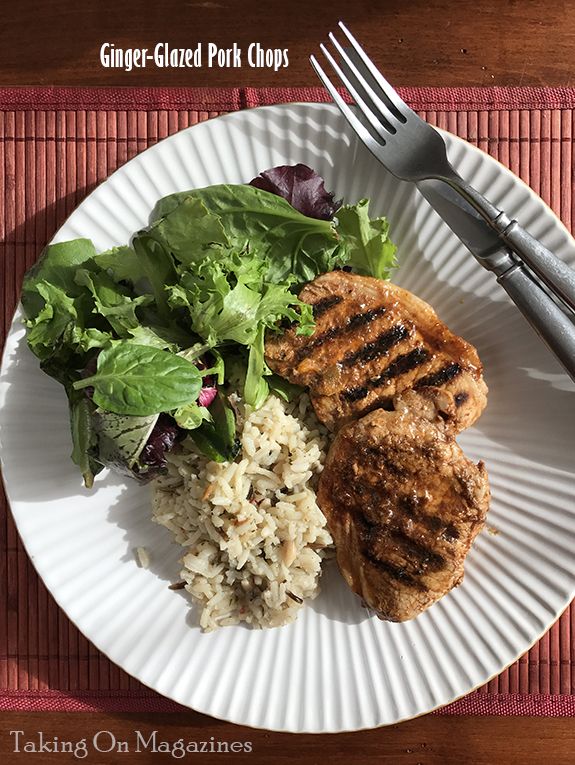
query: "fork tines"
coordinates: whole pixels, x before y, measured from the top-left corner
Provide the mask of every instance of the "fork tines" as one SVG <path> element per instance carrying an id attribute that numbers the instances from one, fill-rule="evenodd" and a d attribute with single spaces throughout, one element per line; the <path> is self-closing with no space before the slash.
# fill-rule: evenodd
<path id="1" fill-rule="evenodd" d="M 400 126 L 405 123 L 411 111 L 388 82 L 381 74 L 345 25 L 340 20 L 339 25 L 350 47 L 344 48 L 333 34 L 329 33 L 329 39 L 339 56 L 339 62 L 325 45 L 320 45 L 321 50 L 327 60 L 356 103 L 369 125 L 370 131 L 346 103 L 314 55 L 310 56 L 311 64 L 333 99 L 356 131 L 364 141 L 374 139 L 385 145 L 386 135 L 395 134 Z"/>

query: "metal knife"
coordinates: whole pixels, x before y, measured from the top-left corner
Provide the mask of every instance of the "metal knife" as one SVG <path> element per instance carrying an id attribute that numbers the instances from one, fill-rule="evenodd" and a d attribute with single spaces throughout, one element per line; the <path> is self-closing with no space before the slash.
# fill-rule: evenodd
<path id="1" fill-rule="evenodd" d="M 498 282 L 506 291 L 535 331 L 561 363 L 575 382 L 575 326 L 572 313 L 567 313 L 513 254 L 498 235 L 464 199 L 446 184 L 437 180 L 425 180 L 416 184 L 418 190 L 481 265 L 495 274 Z"/>

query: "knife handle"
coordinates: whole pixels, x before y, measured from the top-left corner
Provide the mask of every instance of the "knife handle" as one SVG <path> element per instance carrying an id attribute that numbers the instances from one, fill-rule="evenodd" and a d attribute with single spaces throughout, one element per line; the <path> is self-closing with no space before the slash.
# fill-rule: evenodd
<path id="1" fill-rule="evenodd" d="M 555 295 L 574 311 L 575 309 L 575 271 L 551 252 L 538 240 L 514 220 L 510 219 L 502 212 L 494 222 L 507 246 L 528 266 L 551 291 Z"/>
<path id="2" fill-rule="evenodd" d="M 575 325 L 568 316 L 559 306 L 522 267 L 520 263 L 516 264 L 496 279 L 505 290 L 535 331 L 561 363 L 573 381 L 575 381 Z"/>
<path id="3" fill-rule="evenodd" d="M 445 181 L 471 205 L 501 238 L 506 245 L 548 288 L 551 292 L 571 310 L 575 311 L 575 271 L 549 250 L 516 221 L 509 218 L 506 213 L 494 205 L 466 181 L 452 168 L 452 174 L 438 179 Z"/>

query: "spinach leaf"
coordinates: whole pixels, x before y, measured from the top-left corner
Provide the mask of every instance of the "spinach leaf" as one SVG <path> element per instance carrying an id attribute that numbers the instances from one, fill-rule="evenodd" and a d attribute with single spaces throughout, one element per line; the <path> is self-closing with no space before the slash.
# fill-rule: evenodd
<path id="1" fill-rule="evenodd" d="M 98 357 L 96 374 L 74 383 L 74 390 L 90 387 L 94 388 L 93 400 L 99 407 L 117 414 L 144 416 L 170 411 L 196 400 L 201 388 L 201 374 L 195 365 L 177 355 L 149 346 L 143 346 L 124 341 L 116 341 L 108 348 L 103 349 Z"/>
<path id="2" fill-rule="evenodd" d="M 397 247 L 388 239 L 389 229 L 389 223 L 384 217 L 369 219 L 369 199 L 363 199 L 354 206 L 342 206 L 337 213 L 337 229 L 346 250 L 346 259 L 349 265 L 359 273 L 383 279 L 388 279 L 392 270 L 396 267 L 395 255 Z"/>

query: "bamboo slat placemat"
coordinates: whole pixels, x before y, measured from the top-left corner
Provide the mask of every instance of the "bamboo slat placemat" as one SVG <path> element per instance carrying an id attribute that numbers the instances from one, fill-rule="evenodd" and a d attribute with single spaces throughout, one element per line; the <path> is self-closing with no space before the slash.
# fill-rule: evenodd
<path id="1" fill-rule="evenodd" d="M 3 340 L 12 319 L 24 273 L 35 261 L 42 248 L 82 199 L 115 169 L 152 144 L 177 131 L 227 111 L 270 103 L 327 100 L 321 90 L 280 90 L 29 89 L 0 91 L 0 334 Z M 83 637 L 56 605 L 35 572 L 23 548 L 2 494 L 0 501 L 0 709 L 166 710 L 179 708 L 151 691 L 116 667 Z M 575 132 L 575 89 L 487 89 L 405 89 L 402 94 L 427 120 L 463 137 L 498 159 L 526 182 L 550 205 L 569 229 L 573 218 L 573 136 Z M 573 605 L 535 646 L 515 664 L 478 691 L 440 712 L 455 714 L 535 714 L 559 716 L 575 714 L 575 609 Z"/>

